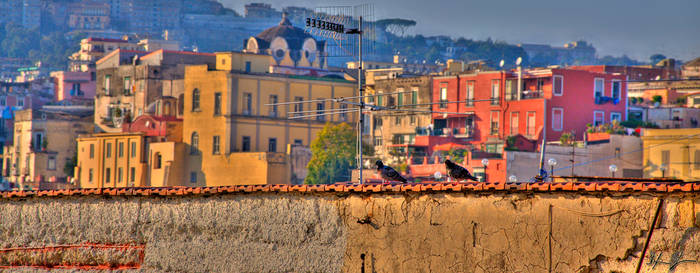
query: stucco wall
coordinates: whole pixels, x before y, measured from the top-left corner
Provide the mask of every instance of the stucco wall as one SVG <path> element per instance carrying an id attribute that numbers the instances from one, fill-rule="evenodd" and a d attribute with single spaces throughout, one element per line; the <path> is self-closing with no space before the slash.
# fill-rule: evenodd
<path id="1" fill-rule="evenodd" d="M 642 272 L 700 272 L 700 233 L 696 225 L 696 205 L 700 200 L 695 193 L 670 194 L 582 192 L 555 192 L 537 193 L 533 191 L 502 192 L 386 192 L 376 193 L 320 192 L 316 193 L 282 192 L 228 193 L 211 195 L 139 196 L 105 195 L 9 198 L 0 199 L 0 268 L 8 271 L 42 271 L 57 265 L 108 263 L 115 266 L 128 264 L 126 271 L 166 272 L 364 272 L 398 272 L 633 272 L 646 238 L 646 233 L 661 198 L 665 199 L 658 227 L 654 232 Z M 88 243 L 99 245 L 66 250 L 55 247 Z M 125 250 L 106 249 L 114 245 L 128 245 Z M 37 268 L 19 267 L 26 263 L 44 265 Z M 26 247 L 36 247 L 45 251 L 32 251 Z"/>

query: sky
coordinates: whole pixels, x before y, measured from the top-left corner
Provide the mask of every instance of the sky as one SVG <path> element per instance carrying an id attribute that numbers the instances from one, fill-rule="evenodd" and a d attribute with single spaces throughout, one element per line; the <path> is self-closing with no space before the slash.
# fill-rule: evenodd
<path id="1" fill-rule="evenodd" d="M 621 56 L 625 54 L 640 61 L 648 61 L 650 55 L 658 53 L 685 61 L 700 57 L 700 0 L 510 0 L 431 0 L 386 0 L 364 1 L 314 0 L 255 0 L 251 1 L 229 0 L 220 0 L 226 7 L 233 8 L 243 15 L 244 5 L 250 2 L 266 2 L 278 9 L 287 6 L 299 6 L 312 8 L 338 5 L 342 6 L 374 3 L 375 19 L 392 18 L 403 18 L 415 20 L 417 24 L 410 34 L 443 35 L 479 40 L 489 38 L 514 44 L 523 43 L 538 43 L 559 46 L 571 41 L 584 40 L 592 43 L 601 57 L 605 55 Z"/>

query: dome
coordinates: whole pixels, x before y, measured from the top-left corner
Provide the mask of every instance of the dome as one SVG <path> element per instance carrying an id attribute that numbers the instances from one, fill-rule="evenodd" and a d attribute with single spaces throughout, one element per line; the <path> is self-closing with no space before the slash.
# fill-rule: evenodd
<path id="1" fill-rule="evenodd" d="M 285 39 L 290 49 L 301 49 L 304 40 L 308 38 L 312 38 L 312 36 L 307 33 L 302 29 L 293 26 L 287 17 L 285 12 L 283 14 L 282 19 L 278 25 L 267 29 L 257 35 L 256 36 L 257 40 L 263 40 L 269 45 L 275 38 L 280 37 Z"/>

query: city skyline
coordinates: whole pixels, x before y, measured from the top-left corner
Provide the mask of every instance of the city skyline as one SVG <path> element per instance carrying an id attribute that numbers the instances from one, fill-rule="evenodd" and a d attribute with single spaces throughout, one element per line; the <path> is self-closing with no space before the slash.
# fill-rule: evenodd
<path id="1" fill-rule="evenodd" d="M 584 40 L 592 43 L 600 57 L 607 55 L 618 56 L 626 55 L 639 61 L 647 62 L 652 54 L 658 53 L 685 61 L 691 61 L 700 51 L 700 37 L 696 28 L 693 24 L 694 12 L 700 9 L 700 2 L 685 0 L 675 0 L 660 2 L 651 0 L 610 2 L 601 0 L 562 3 L 554 0 L 521 1 L 513 0 L 489 1 L 458 1 L 448 5 L 448 1 L 428 2 L 412 0 L 401 1 L 393 0 L 375 1 L 375 18 L 402 18 L 415 20 L 417 24 L 412 30 L 411 34 L 420 34 L 428 36 L 445 35 L 456 38 L 461 36 L 468 39 L 484 40 L 488 38 L 513 44 L 526 43 L 549 44 L 555 46 L 561 46 L 569 41 Z M 272 0 L 266 2 L 278 9 L 287 6 L 300 6 L 311 8 L 322 6 L 359 4 L 346 1 L 332 0 L 328 1 L 306 0 L 296 1 L 294 5 L 286 1 Z M 246 2 L 238 2 L 230 0 L 218 0 L 224 5 L 241 13 Z M 470 10 L 480 11 L 461 17 Z M 438 17 L 429 15 L 444 14 Z M 656 32 L 658 36 L 649 36 Z M 672 44 L 665 41 L 677 41 Z"/>

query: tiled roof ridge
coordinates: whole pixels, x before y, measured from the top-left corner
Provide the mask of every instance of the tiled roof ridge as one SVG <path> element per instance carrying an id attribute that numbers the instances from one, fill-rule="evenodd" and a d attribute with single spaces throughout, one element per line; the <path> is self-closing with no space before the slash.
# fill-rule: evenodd
<path id="1" fill-rule="evenodd" d="M 559 183 L 539 182 L 535 183 L 521 182 L 512 183 L 494 182 L 454 183 L 433 182 L 398 184 L 350 184 L 296 185 L 279 184 L 269 185 L 248 185 L 205 187 L 184 187 L 180 186 L 170 187 L 120 188 L 66 189 L 59 190 L 5 191 L 1 192 L 2 198 L 14 198 L 21 197 L 106 195 L 127 196 L 146 196 L 150 195 L 159 196 L 204 195 L 227 193 L 280 192 L 333 192 L 366 193 L 424 192 L 477 192 L 481 193 L 494 192 L 557 192 L 584 193 L 597 192 L 620 193 L 663 193 L 686 192 L 700 192 L 700 182 L 681 182 L 675 183 L 609 181 L 605 182 L 571 182 Z"/>

